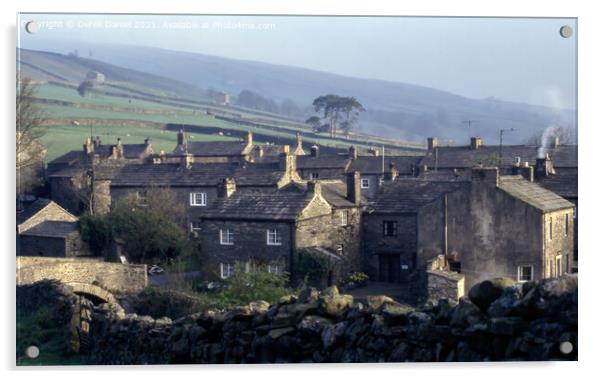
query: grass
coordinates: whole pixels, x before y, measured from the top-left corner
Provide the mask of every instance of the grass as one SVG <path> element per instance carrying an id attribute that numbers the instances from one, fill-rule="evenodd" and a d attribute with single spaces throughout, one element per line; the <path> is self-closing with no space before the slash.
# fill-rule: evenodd
<path id="1" fill-rule="evenodd" d="M 56 325 L 52 308 L 41 308 L 31 315 L 18 310 L 17 313 L 16 337 L 17 335 L 16 348 L 17 353 L 16 362 L 18 366 L 72 365 L 82 365 L 86 363 L 83 357 L 71 351 L 69 343 L 69 333 L 67 325 Z M 25 352 L 28 346 L 35 346 L 39 348 L 40 354 L 38 357 L 33 359 L 26 356 Z"/>

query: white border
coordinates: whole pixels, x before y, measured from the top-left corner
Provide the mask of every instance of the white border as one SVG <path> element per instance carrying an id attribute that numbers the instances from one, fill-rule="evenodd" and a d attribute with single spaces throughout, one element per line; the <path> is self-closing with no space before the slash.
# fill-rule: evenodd
<path id="1" fill-rule="evenodd" d="M 419 376 L 472 377 L 505 378 L 509 375 L 525 377 L 575 377 L 589 371 L 599 371 L 598 366 L 601 339 L 598 319 L 600 310 L 598 271 L 601 256 L 595 237 L 600 234 L 598 230 L 600 210 L 597 193 L 602 161 L 599 147 L 601 122 L 600 117 L 600 49 L 601 23 L 593 1 L 539 1 L 512 0 L 498 1 L 442 0 L 387 3 L 375 0 L 354 4 L 347 0 L 320 1 L 316 0 L 294 1 L 261 0 L 249 1 L 210 2 L 175 0 L 149 0 L 141 1 L 107 0 L 92 2 L 54 0 L 50 1 L 19 0 L 2 2 L 4 49 L 2 63 L 3 88 L 1 101 L 4 119 L 2 131 L 4 135 L 0 140 L 5 157 L 2 161 L 2 178 L 11 178 L 3 189 L 2 203 L 4 212 L 2 234 L 6 246 L 3 250 L 2 280 L 4 307 L 2 307 L 2 368 L 9 370 L 8 376 L 18 375 L 68 378 L 73 377 L 101 378 L 118 373 L 135 376 L 133 371 L 142 370 L 145 378 L 163 378 L 174 370 L 178 376 L 188 373 L 192 376 L 206 375 L 243 378 L 279 376 L 304 377 L 317 374 L 356 377 L 387 375 Z M 218 366 L 121 367 L 19 369 L 14 369 L 14 217 L 14 132 L 11 126 L 14 125 L 15 25 L 17 11 L 43 12 L 196 13 L 295 14 L 343 14 L 485 16 L 526 16 L 579 17 L 579 155 L 581 176 L 580 185 L 580 265 L 581 299 L 579 333 L 580 363 L 536 363 L 440 364 L 368 365 Z"/>

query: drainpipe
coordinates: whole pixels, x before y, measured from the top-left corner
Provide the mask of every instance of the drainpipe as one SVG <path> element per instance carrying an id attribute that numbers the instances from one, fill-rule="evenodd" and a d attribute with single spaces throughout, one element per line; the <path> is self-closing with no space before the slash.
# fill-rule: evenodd
<path id="1" fill-rule="evenodd" d="M 447 262 L 448 254 L 448 195 L 444 193 L 444 254 L 446 262 Z"/>
<path id="2" fill-rule="evenodd" d="M 294 271 L 294 262 L 296 258 L 295 253 L 297 249 L 296 242 L 295 234 L 296 226 L 296 222 L 293 221 L 293 222 L 289 224 L 290 244 L 291 248 L 289 262 L 291 278 L 292 281 L 296 281 L 296 275 L 297 275 Z"/>

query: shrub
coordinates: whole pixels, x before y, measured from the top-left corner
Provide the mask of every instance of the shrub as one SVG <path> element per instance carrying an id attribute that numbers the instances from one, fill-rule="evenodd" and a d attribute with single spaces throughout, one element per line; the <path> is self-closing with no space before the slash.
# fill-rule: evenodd
<path id="1" fill-rule="evenodd" d="M 244 267 L 236 263 L 233 275 L 225 280 L 225 287 L 219 294 L 219 305 L 224 308 L 230 306 L 247 304 L 256 300 L 263 300 L 271 303 L 276 302 L 283 296 L 295 293 L 292 289 L 287 287 L 288 281 L 288 275 L 282 274 L 269 273 L 261 267 L 245 272 Z"/>
<path id="2" fill-rule="evenodd" d="M 300 250 L 297 255 L 297 259 L 295 263 L 295 271 L 298 279 L 302 279 L 307 283 L 318 286 L 323 286 L 326 281 L 327 281 L 329 274 L 333 267 L 331 260 L 322 255 L 305 250 Z"/>
<path id="3" fill-rule="evenodd" d="M 92 253 L 98 256 L 103 255 L 106 249 L 108 249 L 112 239 L 112 232 L 111 225 L 107 222 L 106 217 L 97 215 L 86 214 L 80 218 L 80 232 L 83 241 L 87 243 Z"/>
<path id="4" fill-rule="evenodd" d="M 349 289 L 354 288 L 362 287 L 366 286 L 369 278 L 368 275 L 362 272 L 352 272 L 346 277 L 342 280 L 341 286 Z"/>

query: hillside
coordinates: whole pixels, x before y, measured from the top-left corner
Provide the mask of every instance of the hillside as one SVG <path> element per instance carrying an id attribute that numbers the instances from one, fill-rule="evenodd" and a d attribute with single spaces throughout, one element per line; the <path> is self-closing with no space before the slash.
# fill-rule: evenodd
<path id="1" fill-rule="evenodd" d="M 236 95 L 243 89 L 248 89 L 279 102 L 289 98 L 301 107 L 307 107 L 316 96 L 327 93 L 334 93 L 356 97 L 368 110 L 361 118 L 360 130 L 365 133 L 400 139 L 423 141 L 426 136 L 435 135 L 443 139 L 453 139 L 463 143 L 469 136 L 479 134 L 487 141 L 497 141 L 500 128 L 514 128 L 515 132 L 507 135 L 507 142 L 520 142 L 552 124 L 575 126 L 575 111 L 555 109 L 494 99 L 471 99 L 440 90 L 402 83 L 355 78 L 294 67 L 231 59 L 194 53 L 180 52 L 147 47 L 92 44 L 80 45 L 64 42 L 57 42 L 47 45 L 48 49 L 65 53 L 77 48 L 92 52 L 95 59 L 188 83 L 204 89 L 212 88 Z M 468 119 L 480 121 L 470 130 L 461 122 Z"/>
<path id="2" fill-rule="evenodd" d="M 254 132 L 256 141 L 260 143 L 294 144 L 296 132 L 301 131 L 307 148 L 314 143 L 331 150 L 346 149 L 351 143 L 361 148 L 383 145 L 400 153 L 416 151 L 419 146 L 370 136 L 353 134 L 348 137 L 327 138 L 324 134 L 315 133 L 304 123 L 283 116 L 240 107 L 220 105 L 205 97 L 205 91 L 194 85 L 90 59 L 55 53 L 19 49 L 18 54 L 18 68 L 21 72 L 21 76 L 33 79 L 36 85 L 36 102 L 45 109 L 50 129 L 44 138 L 48 151 L 48 161 L 72 149 L 79 149 L 84 138 L 91 134 L 100 136 L 108 143 L 119 137 L 126 143 L 139 143 L 146 137 L 152 138 L 155 149 L 169 151 L 175 146 L 176 132 L 182 128 L 188 131 L 191 139 L 210 141 L 241 138 L 248 129 Z M 78 92 L 78 87 L 90 70 L 104 73 L 105 81 L 88 90 L 83 97 Z"/>

